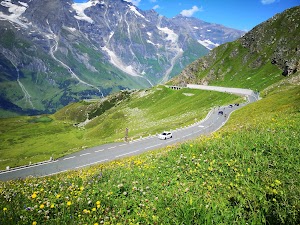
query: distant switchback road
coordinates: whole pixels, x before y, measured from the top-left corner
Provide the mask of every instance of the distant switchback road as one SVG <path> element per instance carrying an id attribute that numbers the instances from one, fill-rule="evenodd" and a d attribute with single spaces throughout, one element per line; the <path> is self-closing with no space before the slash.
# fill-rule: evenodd
<path id="1" fill-rule="evenodd" d="M 223 106 L 215 108 L 210 111 L 205 119 L 188 127 L 174 130 L 173 132 L 173 138 L 165 140 L 160 140 L 155 136 L 151 136 L 127 143 L 112 143 L 87 149 L 56 160 L 48 161 L 42 163 L 29 166 L 20 167 L 2 171 L 0 173 L 0 180 L 6 181 L 31 176 L 37 177 L 38 176 L 48 176 L 64 172 L 70 170 L 78 169 L 96 164 L 115 160 L 124 157 L 140 154 L 147 151 L 156 149 L 198 137 L 198 136 L 208 134 L 216 131 L 222 127 L 229 118 L 231 112 L 259 99 L 259 95 L 251 90 L 245 89 L 218 87 L 197 85 L 187 85 L 187 88 L 210 90 L 242 95 L 248 97 L 248 102 L 240 104 L 239 106 L 234 105 L 231 107 L 227 106 Z M 218 114 L 219 111 L 223 111 L 223 115 Z"/>

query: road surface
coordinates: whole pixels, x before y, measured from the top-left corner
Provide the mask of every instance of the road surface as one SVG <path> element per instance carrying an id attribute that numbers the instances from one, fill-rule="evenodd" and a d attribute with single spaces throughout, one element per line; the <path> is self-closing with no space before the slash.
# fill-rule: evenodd
<path id="1" fill-rule="evenodd" d="M 233 107 L 225 106 L 215 108 L 210 111 L 205 119 L 190 126 L 172 131 L 173 135 L 172 139 L 162 140 L 158 139 L 157 136 L 151 136 L 130 142 L 126 143 L 113 143 L 91 148 L 69 155 L 65 157 L 32 165 L 5 170 L 0 172 L 0 180 L 4 181 L 27 177 L 30 176 L 48 176 L 64 172 L 70 170 L 78 169 L 100 163 L 111 161 L 125 157 L 140 154 L 147 151 L 160 148 L 180 142 L 183 142 L 190 139 L 214 132 L 221 128 L 226 122 L 229 119 L 230 113 L 250 103 L 258 100 L 258 95 L 251 90 L 243 89 L 235 89 L 234 91 L 230 88 L 225 88 L 215 87 L 217 91 L 229 92 L 246 96 L 248 98 L 248 102 Z M 199 85 L 188 87 L 191 88 L 204 89 L 206 88 Z M 218 111 L 223 111 L 224 115 L 219 115 Z M 211 86 L 209 90 L 215 90 Z"/>

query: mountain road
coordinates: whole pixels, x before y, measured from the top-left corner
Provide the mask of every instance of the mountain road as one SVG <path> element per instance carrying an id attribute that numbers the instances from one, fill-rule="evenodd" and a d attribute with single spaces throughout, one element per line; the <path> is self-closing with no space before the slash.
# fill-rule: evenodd
<path id="1" fill-rule="evenodd" d="M 48 176 L 64 172 L 70 170 L 74 170 L 100 163 L 108 162 L 129 156 L 140 154 L 147 151 L 156 149 L 182 142 L 204 135 L 214 132 L 221 128 L 229 118 L 232 112 L 248 104 L 256 101 L 259 99 L 258 94 L 248 89 L 226 88 L 208 86 L 196 85 L 188 85 L 187 88 L 194 88 L 208 90 L 220 91 L 235 94 L 242 95 L 248 98 L 247 102 L 237 105 L 216 107 L 209 112 L 205 119 L 190 126 L 174 130 L 171 131 L 173 135 L 172 138 L 165 140 L 161 140 L 155 135 L 128 142 L 116 143 L 112 143 L 86 149 L 81 151 L 55 160 L 51 160 L 36 164 L 4 170 L 0 172 L 0 180 L 4 181 L 28 177 L 29 176 L 37 177 Z M 223 116 L 218 112 L 223 110 Z"/>

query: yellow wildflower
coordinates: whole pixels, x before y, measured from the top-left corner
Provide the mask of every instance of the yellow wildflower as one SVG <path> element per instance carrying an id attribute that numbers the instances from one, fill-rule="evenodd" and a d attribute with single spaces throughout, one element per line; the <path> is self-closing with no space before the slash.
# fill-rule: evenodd
<path id="1" fill-rule="evenodd" d="M 89 212 L 89 210 L 85 209 L 84 208 L 83 213 L 88 214 Z"/>
<path id="2" fill-rule="evenodd" d="M 3 209 L 4 212 L 8 210 L 7 209 L 5 206 Z"/>
<path id="3" fill-rule="evenodd" d="M 248 167 L 247 172 L 250 173 L 251 171 L 250 167 L 249 169 Z"/>
<path id="4" fill-rule="evenodd" d="M 45 207 L 44 204 L 41 204 L 40 207 L 40 209 L 43 209 Z"/>
<path id="5" fill-rule="evenodd" d="M 54 208 L 56 206 L 53 204 L 51 204 L 50 208 Z"/>
<path id="6" fill-rule="evenodd" d="M 33 193 L 31 196 L 33 199 L 37 197 L 36 193 Z"/>
<path id="7" fill-rule="evenodd" d="M 61 196 L 62 195 L 58 194 L 57 193 L 56 198 L 60 198 Z"/>
<path id="8" fill-rule="evenodd" d="M 37 223 L 38 222 L 34 221 L 33 220 L 32 225 L 37 225 Z"/>
<path id="9" fill-rule="evenodd" d="M 67 204 L 69 206 L 72 204 L 71 201 L 68 201 Z"/>

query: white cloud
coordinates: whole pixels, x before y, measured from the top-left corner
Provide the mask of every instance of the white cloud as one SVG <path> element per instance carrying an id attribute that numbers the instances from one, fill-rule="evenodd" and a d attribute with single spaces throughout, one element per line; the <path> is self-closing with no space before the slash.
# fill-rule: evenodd
<path id="1" fill-rule="evenodd" d="M 138 6 L 141 0 L 126 0 L 124 1 L 129 2 L 136 6 Z"/>
<path id="2" fill-rule="evenodd" d="M 265 5 L 274 3 L 276 0 L 261 0 L 261 3 Z"/>
<path id="3" fill-rule="evenodd" d="M 152 8 L 155 10 L 161 7 L 158 5 L 156 5 Z"/>
<path id="4" fill-rule="evenodd" d="M 197 11 L 202 11 L 202 8 L 198 8 L 197 6 L 193 6 L 191 9 L 183 10 L 182 10 L 180 14 L 183 16 L 188 17 L 192 17 L 194 13 L 199 12 Z"/>

